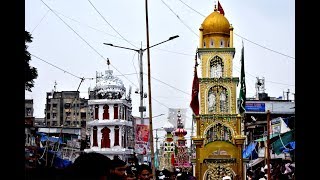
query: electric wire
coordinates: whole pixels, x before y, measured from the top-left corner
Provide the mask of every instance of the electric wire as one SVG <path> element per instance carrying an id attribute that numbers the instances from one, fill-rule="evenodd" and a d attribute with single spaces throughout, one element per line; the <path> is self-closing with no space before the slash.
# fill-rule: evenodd
<path id="1" fill-rule="evenodd" d="M 194 34 L 198 37 L 200 36 L 192 30 L 187 24 L 183 22 L 181 18 L 168 6 L 163 0 L 161 0 L 163 4 L 165 4 L 166 7 L 177 17 L 180 21 L 181 22 Z"/>
<path id="2" fill-rule="evenodd" d="M 102 58 L 106 61 L 108 60 L 104 58 L 102 54 L 101 54 L 93 47 L 83 38 L 70 26 L 58 15 L 45 3 L 42 1 L 44 0 L 40 0 L 58 17 L 58 18 L 74 32 L 78 37 L 82 40 L 95 52 Z M 111 64 L 110 64 L 113 68 L 117 70 L 120 74 L 124 74 L 120 72 L 116 67 Z M 130 83 L 137 87 L 136 85 L 125 76 L 124 76 Z"/>
<path id="3" fill-rule="evenodd" d="M 161 51 L 171 52 L 169 53 L 171 53 L 183 55 L 189 56 L 193 56 L 195 55 L 185 53 L 177 52 L 172 51 L 159 48 L 153 48 Z M 116 36 L 112 35 L 100 30 L 85 24 L 84 25 L 86 26 L 97 31 L 101 32 L 113 37 L 118 38 L 123 40 L 123 39 Z M 65 17 L 66 18 L 67 18 L 80 24 L 84 24 L 82 23 L 81 22 L 67 16 L 55 10 L 53 10 L 57 13 Z M 286 85 L 291 86 L 296 86 L 294 85 L 293 85 L 281 83 L 270 81 L 265 81 L 268 82 L 278 84 Z M 201 14 L 199 15 L 206 17 L 200 13 L 189 6 L 183 2 L 184 1 L 178 0 L 181 1 L 183 3 L 191 9 L 199 14 Z M 257 76 L 255 76 L 251 74 L 246 71 L 246 75 L 247 74 L 255 78 Z M 246 40 L 249 41 L 248 39 L 243 37 L 239 35 L 237 36 L 241 37 Z M 259 44 L 255 43 L 256 45 L 260 46 Z M 285 56 L 288 56 L 284 54 L 282 54 Z M 255 42 L 250 42 L 253 43 Z M 271 51 L 273 51 L 272 49 Z"/>
<path id="4" fill-rule="evenodd" d="M 123 38 L 123 40 L 124 40 L 133 46 L 137 48 L 139 48 L 130 42 L 125 38 L 111 25 L 104 17 L 98 10 L 91 2 L 92 1 L 88 0 L 91 5 L 96 11 L 103 19 L 117 34 Z"/>
<path id="5" fill-rule="evenodd" d="M 46 16 L 50 10 L 49 9 L 41 19 L 39 22 L 34 28 L 31 32 L 31 35 L 34 31 L 39 25 Z"/>
<path id="6" fill-rule="evenodd" d="M 63 69 L 51 63 L 50 63 L 47 61 L 35 55 L 30 53 L 30 55 L 48 64 L 64 72 L 65 73 L 69 74 L 79 79 L 84 79 L 82 78 L 81 77 L 69 72 L 69 71 Z M 95 78 L 83 78 L 86 79 L 92 80 Z"/>
<path id="7" fill-rule="evenodd" d="M 296 59 L 295 58 L 290 56 L 277 51 L 271 49 L 265 46 L 263 46 L 248 39 L 235 33 L 234 34 L 246 40 L 247 41 L 256 45 L 263 48 L 278 54 L 288 57 L 292 59 Z M 195 12 L 203 17 L 207 17 L 205 16 L 199 12 L 195 10 L 185 3 L 183 1 L 179 0 L 181 2 L 189 8 Z M 170 8 L 171 11 L 175 14 L 172 9 Z M 162 0 L 161 0 L 162 2 L 164 1 Z M 178 17 L 177 14 L 176 16 Z"/>

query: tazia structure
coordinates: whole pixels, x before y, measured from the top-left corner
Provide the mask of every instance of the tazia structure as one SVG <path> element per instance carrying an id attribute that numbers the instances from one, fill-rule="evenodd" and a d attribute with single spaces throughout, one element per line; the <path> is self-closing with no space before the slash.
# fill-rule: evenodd
<path id="1" fill-rule="evenodd" d="M 184 128 L 184 126 L 181 119 L 181 115 L 179 111 L 177 115 L 178 116 L 177 127 L 177 128 L 174 132 L 174 133 L 177 138 L 175 152 L 175 161 L 174 165 L 176 169 L 178 169 L 182 172 L 191 172 L 192 167 L 190 161 L 190 159 L 188 149 L 186 145 L 186 140 L 184 136 L 187 135 L 187 131 Z"/>
<path id="2" fill-rule="evenodd" d="M 165 139 L 162 144 L 160 149 L 161 149 L 160 155 L 159 158 L 159 170 L 163 170 L 166 169 L 170 171 L 174 171 L 174 160 L 175 144 L 173 140 L 173 136 L 172 132 L 174 131 L 174 125 L 172 124 L 168 121 L 166 121 L 163 127 L 166 132 Z"/>
<path id="3" fill-rule="evenodd" d="M 101 153 L 112 159 L 116 155 L 120 157 L 123 160 L 127 161 L 127 159 L 133 156 L 134 139 L 132 118 L 131 114 L 132 110 L 131 98 L 130 97 L 130 91 L 127 97 L 125 97 L 126 88 L 124 86 L 121 80 L 117 77 L 113 76 L 113 70 L 106 70 L 104 75 L 103 73 L 97 74 L 96 86 L 93 91 L 90 91 L 90 96 L 88 102 L 89 107 L 90 105 L 91 119 L 87 122 L 87 126 L 90 130 L 90 149 L 85 149 L 86 153 L 93 151 Z"/>
<path id="4" fill-rule="evenodd" d="M 220 3 L 220 11 L 215 7 L 213 12 L 205 18 L 200 28 L 198 55 L 200 59 L 201 76 L 199 76 L 199 90 L 200 110 L 199 114 L 195 113 L 193 117 L 196 122 L 197 131 L 196 136 L 192 137 L 193 142 L 196 146 L 196 167 L 195 174 L 197 179 L 202 180 L 215 180 L 221 179 L 227 175 L 235 179 L 244 179 L 243 168 L 242 149 L 245 137 L 241 132 L 241 115 L 237 113 L 237 104 L 236 89 L 240 78 L 232 76 L 232 69 L 235 50 L 233 46 L 233 27 L 225 16 Z"/>

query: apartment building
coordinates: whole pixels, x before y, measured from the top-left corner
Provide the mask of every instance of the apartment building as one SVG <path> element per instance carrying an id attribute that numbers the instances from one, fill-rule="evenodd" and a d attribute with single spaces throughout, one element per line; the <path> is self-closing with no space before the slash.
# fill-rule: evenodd
<path id="1" fill-rule="evenodd" d="M 65 127 L 78 127 L 85 126 L 85 123 L 88 118 L 90 114 L 88 110 L 88 99 L 80 98 L 80 91 L 64 91 L 58 92 L 55 91 L 51 92 L 47 92 L 46 98 L 45 113 L 45 122 L 47 127 L 61 127 L 62 125 Z"/>

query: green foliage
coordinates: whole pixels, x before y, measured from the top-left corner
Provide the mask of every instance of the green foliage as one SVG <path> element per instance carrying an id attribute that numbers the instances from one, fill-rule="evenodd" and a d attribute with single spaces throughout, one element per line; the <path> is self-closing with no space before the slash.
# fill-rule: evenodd
<path id="1" fill-rule="evenodd" d="M 25 53 L 24 57 L 25 61 L 25 90 L 32 92 L 31 88 L 35 87 L 34 86 L 34 78 L 35 80 L 38 76 L 38 73 L 36 68 L 29 65 L 29 61 L 31 60 L 31 56 L 29 52 L 27 51 L 28 45 L 27 47 L 26 43 L 30 43 L 32 42 L 32 38 L 31 34 L 27 31 L 25 31 Z"/>

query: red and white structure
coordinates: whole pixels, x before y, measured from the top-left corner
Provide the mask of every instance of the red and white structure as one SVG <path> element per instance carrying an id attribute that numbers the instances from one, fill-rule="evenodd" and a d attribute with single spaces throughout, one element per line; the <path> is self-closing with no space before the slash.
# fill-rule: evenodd
<path id="1" fill-rule="evenodd" d="M 130 89 L 127 97 L 125 96 L 126 90 L 121 80 L 117 77 L 113 76 L 113 70 L 106 70 L 105 74 L 97 73 L 96 81 L 96 85 L 90 93 L 88 103 L 90 109 L 91 117 L 86 126 L 90 133 L 90 149 L 85 149 L 85 152 L 95 151 L 104 154 L 112 159 L 115 155 L 119 156 L 122 160 L 126 160 L 133 155 L 134 139 L 132 116 L 132 107 L 130 94 L 131 94 Z"/>
<path id="2" fill-rule="evenodd" d="M 184 129 L 184 125 L 183 125 L 180 112 L 178 112 L 177 117 L 178 117 L 177 124 L 177 128 L 174 132 L 174 135 L 177 137 L 176 146 L 175 161 L 174 166 L 176 169 L 180 169 L 180 171 L 185 172 L 190 172 L 192 166 L 191 165 L 189 157 L 188 149 L 186 145 L 186 140 L 184 136 L 187 135 L 187 131 Z"/>

